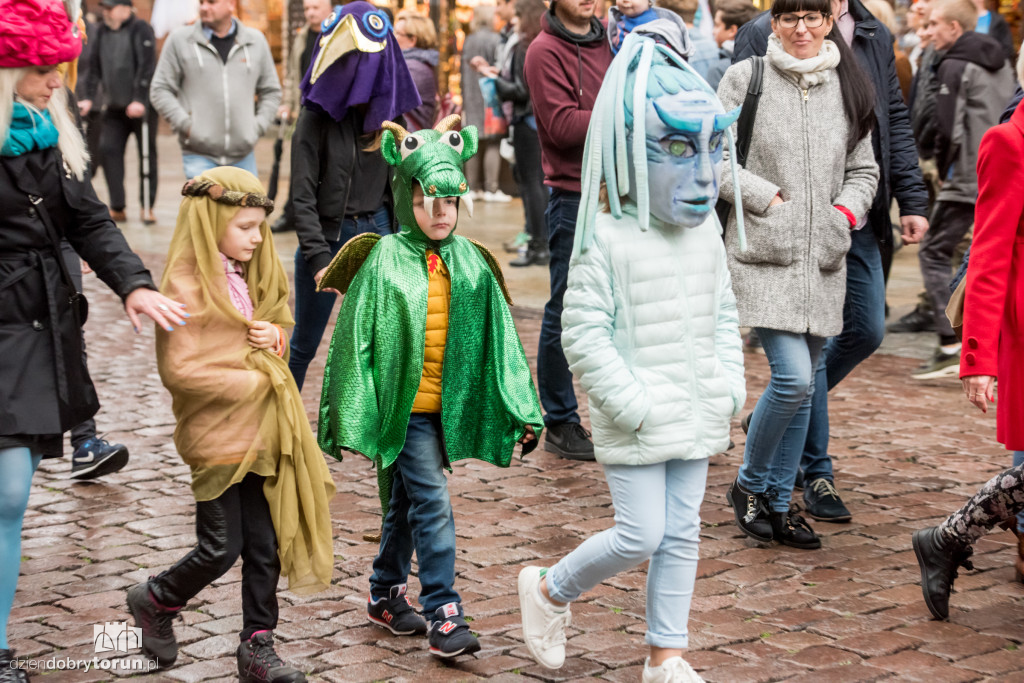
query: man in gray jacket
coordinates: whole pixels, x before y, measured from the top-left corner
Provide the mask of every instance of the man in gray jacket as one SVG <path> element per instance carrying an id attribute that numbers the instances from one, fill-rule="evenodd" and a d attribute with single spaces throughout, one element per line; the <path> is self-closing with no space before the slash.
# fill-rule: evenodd
<path id="1" fill-rule="evenodd" d="M 1014 93 L 1014 77 L 1002 47 L 994 38 L 973 31 L 978 13 L 971 0 L 938 0 L 933 4 L 927 30 L 937 51 L 945 52 L 937 64 L 935 104 L 935 151 L 941 185 L 931 219 L 931 229 L 920 244 L 919 261 L 927 295 L 932 305 L 939 346 L 932 359 L 911 375 L 918 380 L 958 376 L 960 367 L 960 345 L 945 314 L 950 295 L 949 284 L 952 273 L 951 260 L 955 249 L 974 222 L 974 206 L 978 190 L 976 168 L 978 149 L 984 133 L 999 122 L 999 116 Z"/>
<path id="2" fill-rule="evenodd" d="M 236 0 L 200 0 L 200 23 L 180 28 L 171 33 L 164 46 L 151 86 L 151 102 L 178 136 L 182 151 L 185 176 L 190 178 L 217 166 L 232 165 L 258 174 L 253 150 L 255 143 L 273 121 L 281 98 L 281 89 L 269 47 L 263 34 L 240 23 L 233 15 Z"/>

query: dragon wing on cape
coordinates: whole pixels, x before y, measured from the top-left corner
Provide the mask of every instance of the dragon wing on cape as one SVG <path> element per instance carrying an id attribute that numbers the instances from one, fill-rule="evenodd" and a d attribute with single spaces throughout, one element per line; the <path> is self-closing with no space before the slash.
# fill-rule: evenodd
<path id="1" fill-rule="evenodd" d="M 348 240 L 339 252 L 332 260 L 317 287 L 317 291 L 322 291 L 327 288 L 332 288 L 342 293 L 346 293 L 352 281 L 370 253 L 380 239 L 380 235 L 373 233 L 362 233 Z"/>
<path id="2" fill-rule="evenodd" d="M 507 287 L 500 265 L 488 249 L 482 244 L 475 240 L 467 238 L 477 249 L 489 267 L 498 283 L 508 305 L 512 306 L 514 304 Z"/>

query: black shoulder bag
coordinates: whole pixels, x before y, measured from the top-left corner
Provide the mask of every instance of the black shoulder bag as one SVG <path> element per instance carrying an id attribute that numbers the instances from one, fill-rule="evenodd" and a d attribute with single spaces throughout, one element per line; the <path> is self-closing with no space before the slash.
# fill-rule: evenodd
<path id="1" fill-rule="evenodd" d="M 88 315 L 88 303 L 84 294 L 78 290 L 66 266 L 60 235 L 52 221 L 46 208 L 43 198 L 29 193 L 28 198 L 43 223 L 47 233 L 54 248 L 62 279 L 69 292 L 68 299 L 72 311 L 79 326 L 85 325 Z"/>
<path id="2" fill-rule="evenodd" d="M 765 57 L 761 56 L 753 56 L 748 59 L 753 67 L 746 96 L 737 123 L 736 149 L 733 151 L 734 163 L 738 163 L 741 167 L 745 167 L 751 140 L 754 122 L 762 90 Z M 728 218 L 733 205 L 719 196 L 715 209 L 723 230 L 723 240 Z"/>

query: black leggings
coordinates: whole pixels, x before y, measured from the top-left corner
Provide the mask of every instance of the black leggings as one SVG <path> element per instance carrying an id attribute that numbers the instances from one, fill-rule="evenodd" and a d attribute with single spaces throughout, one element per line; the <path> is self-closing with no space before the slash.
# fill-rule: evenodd
<path id="1" fill-rule="evenodd" d="M 538 252 L 548 252 L 548 231 L 545 215 L 549 197 L 548 189 L 544 184 L 544 174 L 541 162 L 540 144 L 537 132 L 522 121 L 515 124 L 513 135 L 513 145 L 515 153 L 515 175 L 524 207 L 526 232 L 530 235 L 530 248 Z"/>
<path id="2" fill-rule="evenodd" d="M 280 570 L 276 535 L 263 489 L 264 477 L 249 473 L 241 482 L 230 487 L 217 499 L 196 503 L 196 522 L 197 546 L 177 563 L 151 580 L 150 589 L 157 601 L 166 607 L 180 607 L 232 567 L 238 557 L 242 556 L 242 599 L 243 629 L 240 634 L 241 640 L 248 640 L 255 632 L 275 629 L 278 620 L 277 587 Z"/>

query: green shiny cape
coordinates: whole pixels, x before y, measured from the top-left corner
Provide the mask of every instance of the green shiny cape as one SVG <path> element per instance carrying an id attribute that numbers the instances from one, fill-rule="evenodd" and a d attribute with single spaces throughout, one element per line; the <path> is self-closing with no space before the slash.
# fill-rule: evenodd
<path id="1" fill-rule="evenodd" d="M 319 415 L 318 441 L 323 451 L 341 460 L 343 450 L 360 452 L 386 470 L 394 461 L 404 446 L 411 410 L 422 375 L 425 342 L 428 287 L 426 248 L 436 247 L 451 276 L 451 298 L 442 380 L 442 428 L 449 461 L 476 458 L 503 467 L 509 465 L 515 445 L 530 424 L 540 437 L 543 422 L 529 367 L 499 281 L 483 253 L 487 251 L 461 236 L 451 235 L 439 243 L 427 242 L 419 231 L 404 231 L 378 240 L 348 285 L 328 352 Z"/>

